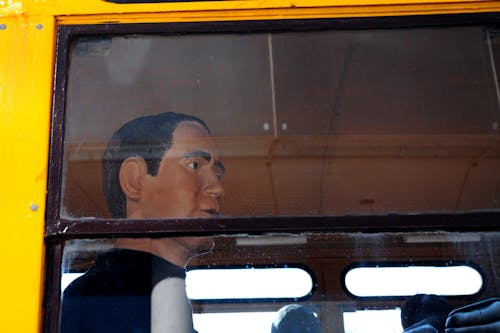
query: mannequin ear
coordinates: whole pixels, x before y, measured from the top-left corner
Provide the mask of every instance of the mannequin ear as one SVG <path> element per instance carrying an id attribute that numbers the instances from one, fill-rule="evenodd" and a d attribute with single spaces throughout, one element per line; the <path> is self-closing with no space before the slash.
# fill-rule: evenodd
<path id="1" fill-rule="evenodd" d="M 142 196 L 143 182 L 143 178 L 148 174 L 147 169 L 147 165 L 144 159 L 140 157 L 130 157 L 123 161 L 120 168 L 119 177 L 120 184 L 123 192 L 127 200 L 131 200 L 135 201 L 140 200 Z"/>

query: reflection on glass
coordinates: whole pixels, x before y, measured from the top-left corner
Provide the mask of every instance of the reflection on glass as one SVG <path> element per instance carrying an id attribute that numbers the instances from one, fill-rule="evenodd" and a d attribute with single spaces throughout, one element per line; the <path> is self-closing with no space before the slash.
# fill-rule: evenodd
<path id="1" fill-rule="evenodd" d="M 204 121 L 210 130 L 212 140 L 228 172 L 224 179 L 225 195 L 221 200 L 220 214 L 227 216 L 324 215 L 359 213 L 462 211 L 499 208 L 500 159 L 497 147 L 500 118 L 494 68 L 499 69 L 500 39 L 486 27 L 465 27 L 347 31 L 318 31 L 277 33 L 146 35 L 74 38 L 68 73 L 65 134 L 63 217 L 105 217 L 116 216 L 105 203 L 101 165 L 106 146 L 115 131 L 126 122 L 139 117 L 171 111 L 195 116 Z M 180 216 L 177 212 L 168 212 L 170 217 Z"/>

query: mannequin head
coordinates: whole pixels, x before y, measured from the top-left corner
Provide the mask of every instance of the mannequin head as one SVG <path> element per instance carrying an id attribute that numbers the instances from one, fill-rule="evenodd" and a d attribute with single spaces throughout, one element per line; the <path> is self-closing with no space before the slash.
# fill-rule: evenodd
<path id="1" fill-rule="evenodd" d="M 122 126 L 113 136 L 104 155 L 103 168 L 104 190 L 110 211 L 115 218 L 149 219 L 174 218 L 211 218 L 219 215 L 219 200 L 224 194 L 222 179 L 224 175 L 224 166 L 219 160 L 208 129 L 204 122 L 195 117 L 173 113 L 164 113 L 157 115 L 137 118 Z M 192 256 L 206 252 L 213 247 L 213 239 L 209 237 L 175 237 L 156 239 L 121 239 L 116 242 L 117 247 L 129 248 L 149 252 L 162 257 L 180 266 L 185 266 Z"/>

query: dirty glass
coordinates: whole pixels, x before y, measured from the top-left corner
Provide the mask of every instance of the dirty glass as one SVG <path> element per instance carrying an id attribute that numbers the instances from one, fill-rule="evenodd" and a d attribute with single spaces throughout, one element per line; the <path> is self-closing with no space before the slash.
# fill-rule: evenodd
<path id="1" fill-rule="evenodd" d="M 192 257 L 187 266 L 187 278 L 169 275 L 177 274 L 161 271 L 165 280 L 154 278 L 156 266 L 146 266 L 141 258 L 146 254 L 124 249 L 127 239 L 82 239 L 65 242 L 62 266 L 62 327 L 69 333 L 68 317 L 71 324 L 87 328 L 99 321 L 98 326 L 121 323 L 135 325 L 144 311 L 151 311 L 151 322 L 170 320 L 170 327 L 185 327 L 166 332 L 193 332 L 186 327 L 193 325 L 197 332 L 212 333 L 238 332 L 251 333 L 283 332 L 286 325 L 309 332 L 361 333 L 386 332 L 400 333 L 414 323 L 423 320 L 419 325 L 443 325 L 449 312 L 480 301 L 498 306 L 500 301 L 494 302 L 500 287 L 500 232 L 461 233 L 455 232 L 418 232 L 410 233 L 362 234 L 358 233 L 307 233 L 252 236 L 238 235 L 213 237 L 214 247 L 206 253 Z M 450 277 L 431 272 L 413 273 L 415 280 L 426 280 L 418 285 L 406 278 L 385 280 L 385 292 L 379 292 L 383 280 L 363 281 L 365 289 L 378 289 L 379 294 L 365 297 L 353 295 L 345 286 L 347 273 L 357 267 L 434 268 L 438 271 L 447 268 L 468 267 L 473 269 L 482 281 L 478 289 L 471 293 L 468 286 L 476 280 L 460 273 Z M 296 297 L 276 294 L 274 289 L 280 284 L 284 289 L 296 290 L 300 279 L 273 273 L 276 268 L 298 268 L 309 276 L 310 292 Z M 230 277 L 236 268 L 241 272 L 238 278 L 212 278 L 208 275 L 201 279 L 190 279 L 190 273 L 225 270 Z M 235 292 L 252 293 L 254 297 L 220 297 L 223 292 L 214 292 L 221 283 Z M 163 282 L 177 279 L 181 282 L 162 294 L 155 289 Z M 131 290 L 115 292 L 132 281 L 137 285 L 147 285 L 141 293 Z M 133 303 L 135 316 L 124 316 L 119 304 Z M 268 270 L 267 282 L 255 278 L 254 270 Z M 447 294 L 447 290 L 434 287 L 452 285 L 457 287 L 454 295 Z M 182 240 L 176 238 L 154 239 L 166 245 Z M 80 305 L 78 318 L 68 314 L 76 303 Z M 92 312 L 87 304 L 97 306 L 104 303 L 110 306 L 100 308 L 99 312 Z M 91 284 L 95 280 L 108 283 L 103 289 Z M 196 297 L 194 289 L 205 290 L 208 296 Z M 395 294 L 394 290 L 407 287 L 405 294 Z M 158 303 L 158 293 L 170 302 Z M 490 332 L 497 332 L 500 322 L 497 317 L 495 327 Z M 153 239 L 134 239 L 135 242 L 148 242 Z M 498 312 L 490 307 L 484 306 L 493 315 Z M 267 285 L 276 286 L 265 292 Z M 109 274 L 115 277 L 110 284 Z"/>
<path id="2" fill-rule="evenodd" d="M 197 216 L 304 216 L 432 212 L 464 212 L 498 209 L 500 204 L 499 95 L 498 80 L 500 40 L 492 27 L 468 27 L 290 32 L 272 33 L 223 33 L 146 35 L 142 34 L 75 37 L 70 44 L 65 108 L 64 166 L 60 217 L 127 217 L 110 212 L 104 196 L 102 169 L 104 151 L 113 134 L 125 123 L 142 116 L 173 112 L 196 116 L 205 122 L 218 157 L 224 166 L 210 169 L 221 183 L 215 195 L 219 202 L 205 207 Z M 158 143 L 145 143 L 143 149 L 153 159 L 161 159 L 165 150 L 157 149 Z M 187 217 L 183 212 L 164 211 L 134 217 Z M 192 169 L 200 167 L 199 162 L 190 160 L 183 165 Z M 133 129 L 138 137 L 144 136 L 139 129 Z M 132 198 L 135 187 L 129 184 Z"/>

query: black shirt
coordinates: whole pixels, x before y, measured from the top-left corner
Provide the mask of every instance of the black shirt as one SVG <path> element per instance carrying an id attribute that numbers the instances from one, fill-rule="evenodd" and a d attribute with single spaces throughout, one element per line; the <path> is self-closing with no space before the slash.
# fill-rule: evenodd
<path id="1" fill-rule="evenodd" d="M 147 333 L 151 332 L 151 293 L 154 286 L 163 279 L 175 277 L 185 279 L 185 273 L 184 269 L 150 253 L 121 249 L 116 249 L 99 256 L 94 265 L 83 275 L 74 281 L 65 289 L 62 300 L 61 323 L 61 333 L 95 333 L 93 332 Z"/>

